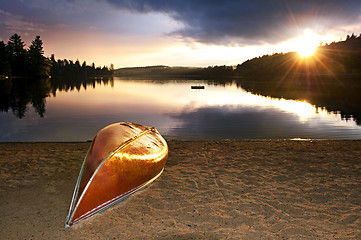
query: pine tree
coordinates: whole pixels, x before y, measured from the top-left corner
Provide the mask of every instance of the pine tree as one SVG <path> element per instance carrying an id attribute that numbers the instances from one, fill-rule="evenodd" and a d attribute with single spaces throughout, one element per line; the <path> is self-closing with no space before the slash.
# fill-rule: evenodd
<path id="1" fill-rule="evenodd" d="M 10 37 L 7 46 L 8 60 L 9 58 L 10 67 L 12 70 L 12 75 L 15 76 L 23 76 L 26 74 L 25 67 L 26 54 L 25 45 L 21 38 L 18 34 L 14 34 L 14 35 Z"/>
<path id="2" fill-rule="evenodd" d="M 36 77 L 43 76 L 49 76 L 50 72 L 51 63 L 48 59 L 43 56 L 44 53 L 43 48 L 43 43 L 39 36 L 36 36 L 35 40 L 33 40 L 28 50 L 28 62 L 29 72 L 31 76 L 38 76 Z"/>

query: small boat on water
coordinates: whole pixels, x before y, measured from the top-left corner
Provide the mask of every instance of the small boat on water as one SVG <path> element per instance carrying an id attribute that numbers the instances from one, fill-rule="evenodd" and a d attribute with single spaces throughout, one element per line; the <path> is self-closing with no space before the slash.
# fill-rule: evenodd
<path id="1" fill-rule="evenodd" d="M 205 86 L 191 86 L 191 89 L 195 89 L 200 90 L 201 89 L 205 89 Z"/>
<path id="2" fill-rule="evenodd" d="M 156 129 L 132 123 L 120 122 L 108 126 L 99 131 L 94 138 L 85 158 L 80 171 L 73 195 L 68 215 L 66 220 L 65 227 L 69 227 L 74 224 L 86 218 L 111 206 L 152 182 L 161 175 L 168 157 L 168 147 L 166 142 Z"/>

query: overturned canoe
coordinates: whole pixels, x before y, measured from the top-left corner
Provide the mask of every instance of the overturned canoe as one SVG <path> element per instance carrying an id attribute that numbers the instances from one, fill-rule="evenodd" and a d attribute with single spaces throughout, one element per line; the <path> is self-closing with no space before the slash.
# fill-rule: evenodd
<path id="1" fill-rule="evenodd" d="M 66 221 L 65 226 L 68 227 L 88 217 L 109 207 L 155 180 L 162 172 L 168 156 L 168 147 L 166 142 L 156 129 L 136 124 L 122 122 L 110 125 L 100 130 L 94 138 L 82 165 L 76 185 Z"/>

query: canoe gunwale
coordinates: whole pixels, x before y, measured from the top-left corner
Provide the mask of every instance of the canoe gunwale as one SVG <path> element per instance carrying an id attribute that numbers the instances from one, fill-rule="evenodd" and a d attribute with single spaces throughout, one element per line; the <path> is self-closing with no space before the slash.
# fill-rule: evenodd
<path id="1" fill-rule="evenodd" d="M 75 188 L 73 194 L 71 203 L 68 214 L 66 220 L 65 227 L 69 227 L 73 224 L 71 220 L 75 212 L 76 208 L 75 209 L 76 200 L 77 196 L 78 196 L 80 184 L 84 169 L 85 163 L 87 161 L 85 161 L 90 151 L 91 147 L 91 145 L 89 148 L 82 164 Z"/>
<path id="2" fill-rule="evenodd" d="M 78 222 L 104 210 L 114 205 L 119 202 L 125 198 L 147 186 L 149 184 L 156 180 L 162 173 L 164 169 L 165 168 L 163 168 L 158 175 L 151 179 L 145 183 L 122 194 L 118 196 L 113 198 L 89 211 L 85 213 L 79 217 L 70 222 L 65 224 L 65 227 L 69 227 Z"/>
<path id="3" fill-rule="evenodd" d="M 77 199 L 79 192 L 80 185 L 83 174 L 86 161 L 88 155 L 92 147 L 92 144 L 89 148 L 83 162 L 77 181 L 74 191 L 71 203 L 65 224 L 65 228 L 69 227 L 74 224 L 81 220 L 89 217 L 94 214 L 99 212 L 113 205 L 121 200 L 126 197 L 144 187 L 159 177 L 162 172 L 164 168 L 160 171 L 160 173 L 153 178 L 146 182 L 136 187 L 131 190 L 116 197 L 98 206 L 77 218 L 72 220 L 77 209 L 84 195 L 96 174 L 102 166 L 107 160 L 121 149 L 127 146 L 131 143 L 149 132 L 153 132 L 158 133 L 155 127 L 150 127 L 137 135 L 127 140 L 120 144 L 103 159 L 94 172 L 85 187 L 77 201 Z M 124 123 L 119 123 L 124 125 L 128 125 L 130 123 L 122 122 Z M 96 139 L 95 135 L 94 141 Z M 164 141 L 164 139 L 161 140 Z"/>

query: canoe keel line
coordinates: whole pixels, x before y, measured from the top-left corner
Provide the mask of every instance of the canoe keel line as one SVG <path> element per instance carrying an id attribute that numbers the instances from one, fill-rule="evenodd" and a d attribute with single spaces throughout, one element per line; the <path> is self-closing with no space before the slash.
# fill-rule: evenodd
<path id="1" fill-rule="evenodd" d="M 156 129 L 136 124 L 123 122 L 110 125 L 100 130 L 94 138 L 92 143 L 86 155 L 81 168 L 75 188 L 65 225 L 65 227 L 69 227 L 74 224 L 97 213 L 106 209 L 149 184 L 161 175 L 168 157 L 168 147 L 166 142 Z"/>

